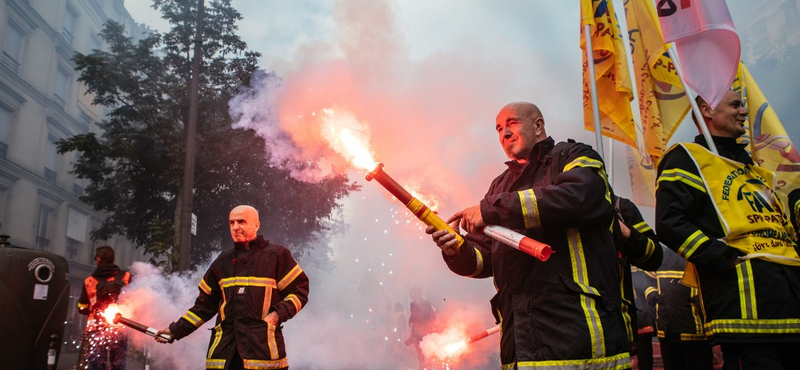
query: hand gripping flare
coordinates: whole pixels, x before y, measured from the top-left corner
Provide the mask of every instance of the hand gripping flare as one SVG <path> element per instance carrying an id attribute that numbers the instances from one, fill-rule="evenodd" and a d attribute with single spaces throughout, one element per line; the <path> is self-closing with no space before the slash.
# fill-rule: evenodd
<path id="1" fill-rule="evenodd" d="M 455 235 L 457 242 L 457 249 L 463 245 L 464 241 L 463 237 L 422 202 L 413 196 L 383 170 L 384 165 L 380 162 L 375 169 L 366 175 L 367 182 L 374 179 L 400 201 L 419 219 L 429 226 L 433 226 L 437 230 L 446 230 Z M 551 247 L 526 236 L 503 227 L 494 225 L 485 226 L 482 232 L 486 235 L 534 257 L 542 261 L 546 261 L 552 252 Z"/>

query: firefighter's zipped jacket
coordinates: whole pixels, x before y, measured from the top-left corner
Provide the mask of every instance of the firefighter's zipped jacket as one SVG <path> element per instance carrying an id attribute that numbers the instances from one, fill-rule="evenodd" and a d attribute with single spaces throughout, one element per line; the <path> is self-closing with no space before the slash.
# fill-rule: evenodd
<path id="1" fill-rule="evenodd" d="M 498 292 L 491 300 L 493 312 L 502 329 L 501 342 L 501 360 L 503 369 L 532 369 L 544 366 L 561 369 L 619 369 L 630 368 L 629 344 L 621 308 L 619 265 L 611 232 L 614 210 L 602 160 L 594 150 L 581 143 L 554 143 L 551 137 L 533 146 L 527 166 L 507 161 L 509 168 L 494 180 L 480 205 L 482 215 L 486 223 L 508 227 L 551 246 L 554 252 L 546 263 L 489 238 L 468 234 L 467 241 L 454 257 L 443 255 L 449 268 L 458 274 L 475 278 L 493 278 Z M 563 169 L 550 169 L 551 163 L 566 163 Z"/>
<path id="2" fill-rule="evenodd" d="M 758 173 L 764 169 L 756 168 L 746 151 L 731 138 L 713 137 L 721 157 L 709 153 L 697 156 L 699 146 L 708 147 L 702 136 L 698 136 L 693 147 L 676 145 L 667 152 L 659 164 L 656 213 L 658 234 L 661 241 L 695 266 L 702 305 L 706 318 L 705 331 L 715 343 L 746 342 L 777 342 L 800 341 L 800 267 L 754 258 L 740 263 L 739 257 L 749 254 L 741 241 L 750 237 L 768 240 L 767 244 L 757 243 L 749 247 L 755 252 L 793 253 L 797 250 L 794 234 L 780 200 L 773 192 L 773 185 Z M 737 213 L 724 211 L 735 208 L 734 204 L 740 208 Z M 738 243 L 740 249 L 735 248 L 728 243 Z"/>
<path id="3" fill-rule="evenodd" d="M 206 369 L 228 369 L 235 350 L 243 360 L 245 369 L 280 369 L 288 366 L 280 324 L 295 316 L 308 302 L 309 279 L 284 246 L 270 243 L 260 236 L 246 245 L 237 243 L 235 248 L 224 251 L 214 260 L 199 284 L 199 294 L 194 306 L 168 327 L 176 339 L 184 338 L 217 314 L 216 324 L 212 332 L 206 363 Z M 273 310 L 279 314 L 279 324 L 275 326 L 263 320 Z"/>

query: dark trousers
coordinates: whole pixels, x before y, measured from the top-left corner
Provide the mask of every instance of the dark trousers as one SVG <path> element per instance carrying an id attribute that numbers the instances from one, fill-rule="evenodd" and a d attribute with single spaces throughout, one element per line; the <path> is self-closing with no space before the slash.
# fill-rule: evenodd
<path id="1" fill-rule="evenodd" d="M 800 352 L 800 343 L 756 343 L 752 344 L 721 344 L 724 364 L 722 370 L 755 370 L 759 369 L 770 370 L 784 370 L 797 369 L 799 365 L 797 361 L 798 352 Z"/>
<path id="2" fill-rule="evenodd" d="M 638 351 L 636 356 L 637 360 L 637 366 L 638 370 L 653 370 L 653 335 L 647 336 L 637 336 L 637 349 Z"/>
<path id="3" fill-rule="evenodd" d="M 665 370 L 713 370 L 713 357 L 712 348 L 709 342 L 705 341 L 672 341 L 660 339 L 661 353 Z"/>

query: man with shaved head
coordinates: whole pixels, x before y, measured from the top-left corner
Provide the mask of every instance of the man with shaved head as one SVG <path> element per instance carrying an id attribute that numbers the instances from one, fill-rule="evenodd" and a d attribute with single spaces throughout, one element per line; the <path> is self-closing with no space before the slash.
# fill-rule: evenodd
<path id="1" fill-rule="evenodd" d="M 475 278 L 493 278 L 498 292 L 491 300 L 492 311 L 501 326 L 501 361 L 503 369 L 557 368 L 562 369 L 630 369 L 629 341 L 622 307 L 619 265 L 611 228 L 614 221 L 614 208 L 602 158 L 589 146 L 571 141 L 556 143 L 546 134 L 544 117 L 537 105 L 518 101 L 502 108 L 496 118 L 495 127 L 501 146 L 510 160 L 506 164 L 508 168 L 494 180 L 480 203 L 456 213 L 448 220 L 456 229 L 459 225 L 468 232 L 465 243 L 459 247 L 454 234 L 428 227 L 427 231 L 442 250 L 445 262 L 452 271 L 460 275 Z M 555 253 L 545 262 L 479 234 L 480 229 L 487 224 L 504 226 L 550 245 Z"/>
<path id="2" fill-rule="evenodd" d="M 159 332 L 180 339 L 190 334 L 217 314 L 216 324 L 213 329 L 206 361 L 206 369 L 288 369 L 281 324 L 296 315 L 308 301 L 309 279 L 284 246 L 272 243 L 257 234 L 260 224 L 257 209 L 247 205 L 239 205 L 230 212 L 229 223 L 234 248 L 222 252 L 212 263 L 199 284 L 199 294 L 194 305 L 178 320 Z M 157 341 L 164 343 L 163 339 L 156 336 Z"/>

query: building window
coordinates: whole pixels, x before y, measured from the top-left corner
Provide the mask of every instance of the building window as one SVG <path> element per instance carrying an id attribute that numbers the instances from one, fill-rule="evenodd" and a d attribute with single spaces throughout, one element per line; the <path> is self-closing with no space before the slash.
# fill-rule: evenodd
<path id="1" fill-rule="evenodd" d="M 66 251 L 67 257 L 72 260 L 74 260 L 78 253 L 80 249 L 81 243 L 71 238 L 67 238 Z"/>
<path id="2" fill-rule="evenodd" d="M 77 12 L 71 5 L 67 4 L 65 13 L 64 14 L 62 33 L 66 40 L 71 44 L 73 40 L 73 36 L 78 16 Z"/>
<path id="3" fill-rule="evenodd" d="M 48 136 L 47 143 L 44 174 L 46 181 L 54 185 L 56 184 L 57 166 L 57 160 L 58 156 L 56 144 L 57 139 L 54 135 L 50 134 Z"/>
<path id="4" fill-rule="evenodd" d="M 6 25 L 3 41 L 3 48 L 2 63 L 9 67 L 14 71 L 18 71 L 22 56 L 25 38 L 25 34 L 20 27 L 16 26 L 13 22 L 9 21 Z"/>
<path id="5" fill-rule="evenodd" d="M 55 101 L 60 107 L 64 108 L 66 101 L 68 97 L 69 87 L 69 77 L 68 73 L 59 66 L 56 70 L 55 86 L 54 93 L 54 97 Z"/>
<path id="6" fill-rule="evenodd" d="M 13 113 L 0 105 L 0 158 L 7 158 L 7 152 L 10 139 L 11 123 L 12 123 Z"/>
<path id="7" fill-rule="evenodd" d="M 40 205 L 38 219 L 36 238 L 36 245 L 37 249 L 44 250 L 48 250 L 50 242 L 49 235 L 49 225 L 50 225 L 53 212 L 54 210 L 44 205 Z"/>

